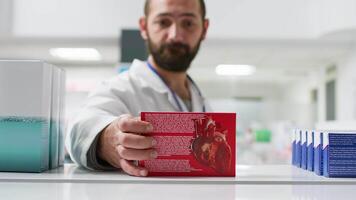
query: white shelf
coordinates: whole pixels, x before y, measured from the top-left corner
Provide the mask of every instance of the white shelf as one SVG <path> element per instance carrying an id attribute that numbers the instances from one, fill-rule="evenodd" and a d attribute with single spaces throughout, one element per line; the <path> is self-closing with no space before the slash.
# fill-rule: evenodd
<path id="1" fill-rule="evenodd" d="M 148 177 L 144 178 L 128 176 L 120 172 L 91 172 L 71 164 L 67 164 L 62 168 L 38 174 L 34 173 L 0 173 L 0 198 L 8 200 L 46 200 L 50 199 L 61 200 L 86 200 L 103 199 L 107 200 L 130 199 L 136 199 L 155 200 L 159 199 L 182 200 L 195 200 L 199 199 L 210 200 L 222 199 L 226 200 L 245 199 L 262 199 L 266 200 L 271 199 L 275 200 L 284 199 L 304 200 L 305 199 L 321 200 L 342 199 L 354 199 L 356 195 L 356 179 L 334 179 L 317 176 L 312 173 L 292 166 L 286 165 L 237 166 L 237 177 L 232 178 L 214 177 Z"/>
<path id="2" fill-rule="evenodd" d="M 236 177 L 137 177 L 129 176 L 119 171 L 117 172 L 94 172 L 81 168 L 74 164 L 66 164 L 64 167 L 42 173 L 0 173 L 0 182 L 35 182 L 70 183 L 158 183 L 156 184 L 162 183 L 185 184 L 189 183 L 194 184 L 229 184 L 233 185 L 238 184 L 295 184 L 306 184 L 310 185 L 327 184 L 356 184 L 356 179 L 350 178 L 327 178 L 313 174 L 315 173 L 300 169 L 290 165 L 262 165 L 258 166 L 242 165 L 236 166 Z"/>

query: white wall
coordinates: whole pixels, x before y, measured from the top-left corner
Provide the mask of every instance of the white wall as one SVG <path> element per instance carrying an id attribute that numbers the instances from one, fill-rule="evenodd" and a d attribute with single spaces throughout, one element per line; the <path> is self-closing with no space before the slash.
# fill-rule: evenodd
<path id="1" fill-rule="evenodd" d="M 308 104 L 312 103 L 311 98 L 311 92 L 313 89 L 317 89 L 318 82 L 317 77 L 313 74 L 309 74 L 309 75 L 303 78 L 301 78 L 297 81 L 292 82 L 289 84 L 285 85 L 284 90 L 283 100 L 287 102 L 304 104 Z"/>
<path id="2" fill-rule="evenodd" d="M 0 3 L 0 39 L 1 41 L 1 37 L 9 37 L 12 30 L 12 16 L 13 12 L 12 1 L 10 0 L 1 0 Z"/>
<path id="3" fill-rule="evenodd" d="M 258 38 L 262 39 L 267 38 L 310 38 L 312 32 L 308 11 L 308 0 L 270 0 L 266 1 L 256 0 L 221 0 L 217 1 L 213 0 L 207 0 L 208 10 L 208 16 L 210 16 L 211 24 L 214 28 L 209 32 L 210 36 L 221 38 Z"/>
<path id="4" fill-rule="evenodd" d="M 317 128 L 322 129 L 338 129 L 345 130 L 356 129 L 356 50 L 354 47 L 345 57 L 345 58 L 335 64 L 336 68 L 336 71 L 331 73 L 326 71 L 331 66 L 325 66 L 324 68 L 320 68 L 318 78 L 319 81 L 318 84 L 319 99 L 318 104 L 318 119 Z M 336 80 L 336 121 L 326 121 L 326 94 L 325 87 L 327 81 L 332 79 Z"/>
<path id="5" fill-rule="evenodd" d="M 118 37 L 120 28 L 127 27 L 138 27 L 138 18 L 143 14 L 143 1 L 139 0 L 127 1 L 129 0 L 54 0 L 15 0 L 14 6 L 15 10 L 14 17 L 14 35 L 21 37 L 85 37 L 97 37 L 101 38 L 108 37 Z"/>
<path id="6" fill-rule="evenodd" d="M 25 37 L 117 37 L 121 27 L 138 27 L 138 19 L 143 13 L 143 0 L 89 0 L 30 0 L 15 0 L 14 27 L 14 32 L 16 36 Z M 211 20 L 211 25 L 216 27 L 208 33 L 211 38 L 310 38 L 312 32 L 309 15 L 306 11 L 308 8 L 308 0 L 271 0 L 267 1 L 255 0 L 206 0 L 209 20 Z"/>
<path id="7" fill-rule="evenodd" d="M 352 29 L 356 29 L 356 0 L 313 0 L 310 1 L 311 11 L 311 20 L 313 23 L 314 31 L 316 36 L 320 36 L 334 33 L 339 31 L 343 31 Z"/>
<path id="8" fill-rule="evenodd" d="M 283 119 L 288 119 L 295 123 L 296 126 L 310 129 L 314 128 L 318 118 L 318 109 L 317 103 L 313 102 L 312 97 L 312 90 L 318 90 L 320 80 L 318 74 L 319 76 L 317 69 L 311 71 L 303 77 L 296 81 L 291 82 L 288 84 L 284 85 L 283 94 L 277 107 L 279 111 L 279 115 L 286 117 Z"/>
<path id="9" fill-rule="evenodd" d="M 336 80 L 336 122 L 330 122 L 331 124 L 336 123 L 343 123 L 356 120 L 356 48 L 353 48 L 341 60 L 335 63 L 336 71 L 327 72 L 328 69 L 333 68 L 332 64 L 317 68 L 306 78 L 287 86 L 285 92 L 284 101 L 307 105 L 311 103 L 311 91 L 314 89 L 318 89 L 318 100 L 316 109 L 317 113 L 317 116 L 309 116 L 309 119 L 317 118 L 318 126 L 319 128 L 328 127 L 326 120 L 326 82 L 330 80 Z M 333 125 L 329 127 L 336 127 Z"/>
<path id="10" fill-rule="evenodd" d="M 323 66 L 325 67 L 320 67 L 318 71 L 318 103 L 317 107 L 318 111 L 317 115 L 318 117 L 318 123 L 322 123 L 326 121 L 326 83 L 328 78 L 326 74 L 326 70 L 328 66 Z"/>
<path id="11" fill-rule="evenodd" d="M 234 80 L 230 80 L 226 79 L 225 81 L 221 80 L 217 81 L 212 80 L 202 81 L 197 81 L 197 83 L 201 88 L 203 92 L 207 97 L 212 98 L 231 98 L 238 97 L 245 98 L 257 97 L 265 99 L 277 99 L 280 95 L 280 89 L 278 84 L 273 84 L 246 82 Z"/>
<path id="12" fill-rule="evenodd" d="M 210 38 L 227 38 L 292 39 L 312 39 L 323 35 L 342 30 L 356 28 L 356 0 L 270 0 L 266 1 L 256 0 L 206 0 L 208 18 L 210 18 L 212 29 L 207 33 Z M 143 0 L 89 0 L 29 0 L 14 0 L 14 32 L 16 36 L 25 37 L 89 37 L 110 38 L 117 37 L 121 28 L 126 27 L 138 27 L 138 18 L 143 15 Z"/>
<path id="13" fill-rule="evenodd" d="M 349 55 L 346 59 L 338 64 L 337 79 L 336 94 L 337 98 L 336 103 L 336 107 L 337 113 L 336 111 L 337 120 L 344 121 L 352 120 L 356 120 L 356 47 Z"/>

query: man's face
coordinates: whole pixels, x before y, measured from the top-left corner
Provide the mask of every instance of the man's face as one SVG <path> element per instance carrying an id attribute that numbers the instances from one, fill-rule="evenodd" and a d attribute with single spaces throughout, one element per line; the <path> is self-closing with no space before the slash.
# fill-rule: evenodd
<path id="1" fill-rule="evenodd" d="M 145 20 L 145 25 L 143 33 L 143 36 L 147 43 L 150 53 L 153 57 L 157 65 L 162 68 L 170 71 L 179 72 L 183 72 L 187 70 L 198 51 L 201 41 L 204 39 L 208 25 L 208 22 L 202 20 L 201 12 L 201 8 L 198 0 L 151 0 L 149 8 L 149 13 Z M 142 23 L 141 25 L 141 31 L 142 29 Z"/>

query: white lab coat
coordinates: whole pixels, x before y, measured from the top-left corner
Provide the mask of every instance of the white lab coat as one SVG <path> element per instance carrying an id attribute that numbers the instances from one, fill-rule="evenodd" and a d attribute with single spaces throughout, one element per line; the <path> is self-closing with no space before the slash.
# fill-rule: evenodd
<path id="1" fill-rule="evenodd" d="M 81 111 L 68 126 L 66 145 L 68 151 L 75 162 L 85 167 L 90 168 L 87 164 L 87 152 L 97 135 L 108 125 L 118 117 L 123 114 L 130 114 L 133 116 L 139 116 L 142 111 L 180 111 L 178 106 L 172 94 L 169 89 L 157 75 L 148 67 L 146 62 L 135 60 L 128 71 L 122 73 L 110 80 L 102 83 L 95 91 L 90 94 L 85 105 Z M 191 94 L 192 112 L 203 112 L 204 105 L 207 112 L 211 110 L 200 93 L 198 88 L 191 81 L 189 85 Z M 181 106 L 183 107 L 183 111 L 189 111 L 182 100 L 177 96 Z"/>

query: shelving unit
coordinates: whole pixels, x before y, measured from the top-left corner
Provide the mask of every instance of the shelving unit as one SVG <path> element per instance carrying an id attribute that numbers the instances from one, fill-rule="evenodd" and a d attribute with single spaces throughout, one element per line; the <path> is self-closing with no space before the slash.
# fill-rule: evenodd
<path id="1" fill-rule="evenodd" d="M 120 172 L 94 172 L 88 171 L 73 164 L 66 164 L 64 167 L 43 173 L 0 173 L 0 196 L 6 199 L 46 199 L 55 197 L 56 200 L 65 200 L 74 199 L 78 200 L 85 199 L 151 199 L 324 199 L 352 199 L 356 194 L 356 179 L 343 179 L 327 178 L 318 176 L 313 173 L 288 165 L 265 165 L 257 166 L 239 165 L 236 167 L 237 173 L 237 177 L 135 177 L 129 176 Z"/>

